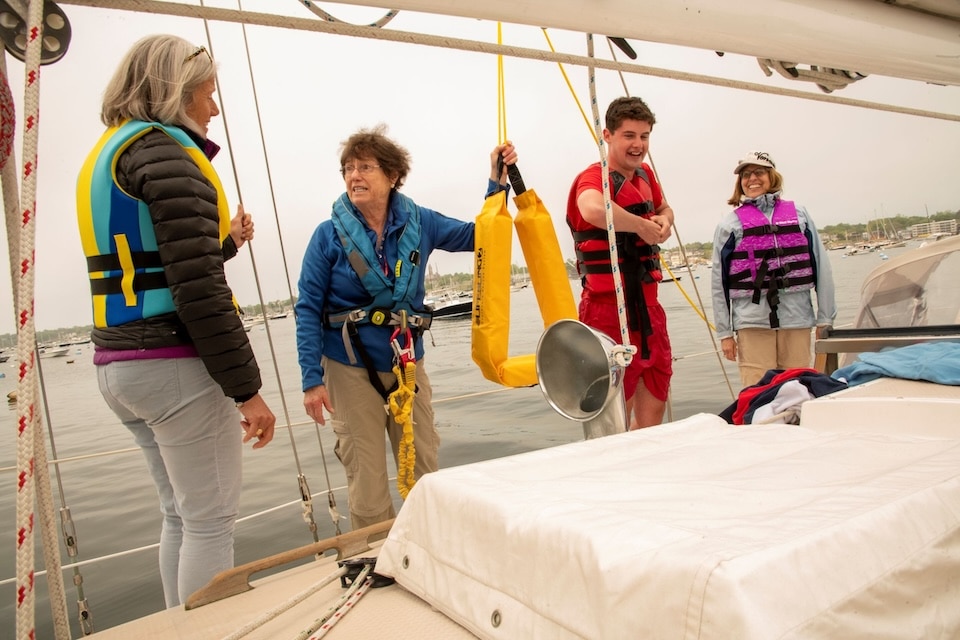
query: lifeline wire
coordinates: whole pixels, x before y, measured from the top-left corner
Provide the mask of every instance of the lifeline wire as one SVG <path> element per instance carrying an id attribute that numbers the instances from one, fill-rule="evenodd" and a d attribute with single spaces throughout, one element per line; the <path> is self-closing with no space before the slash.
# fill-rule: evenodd
<path id="1" fill-rule="evenodd" d="M 303 517 L 315 542 L 319 541 L 317 526 L 313 516 L 312 499 L 300 461 L 295 440 L 290 427 L 291 423 L 288 412 L 271 331 L 265 312 L 265 305 L 252 241 L 248 241 L 251 264 L 254 274 L 261 311 L 264 315 L 264 325 L 266 332 L 276 379 L 278 386 L 291 447 L 298 473 L 298 486 L 303 502 Z M 226 111 L 225 100 L 221 99 L 220 109 L 222 114 L 229 158 L 239 202 L 243 202 L 236 163 Z M 207 42 L 207 47 L 211 57 L 215 60 L 208 20 L 204 17 L 203 21 Z M 215 76 L 218 93 L 223 96 L 219 80 L 219 76 Z M 200 0 L 200 7 L 204 7 L 204 0 Z M 245 25 L 243 25 L 244 37 L 246 43 Z"/>

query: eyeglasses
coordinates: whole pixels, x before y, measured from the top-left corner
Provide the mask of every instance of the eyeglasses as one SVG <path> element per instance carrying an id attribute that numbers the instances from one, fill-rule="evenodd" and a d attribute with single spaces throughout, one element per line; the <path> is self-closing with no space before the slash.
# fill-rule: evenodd
<path id="1" fill-rule="evenodd" d="M 754 176 L 761 178 L 769 173 L 769 168 L 758 168 L 751 170 L 745 170 L 740 173 L 741 179 L 748 179 Z"/>
<path id="2" fill-rule="evenodd" d="M 369 164 L 363 163 L 365 164 L 355 165 L 349 164 L 340 168 L 339 172 L 344 177 L 351 174 L 355 171 L 359 172 L 362 176 L 370 173 L 375 169 L 380 168 L 380 165 Z"/>
<path id="3" fill-rule="evenodd" d="M 210 54 L 205 46 L 199 46 L 189 55 L 184 59 L 184 63 L 188 62 L 192 60 L 202 54 L 207 54 L 208 59 L 212 61 Z"/>

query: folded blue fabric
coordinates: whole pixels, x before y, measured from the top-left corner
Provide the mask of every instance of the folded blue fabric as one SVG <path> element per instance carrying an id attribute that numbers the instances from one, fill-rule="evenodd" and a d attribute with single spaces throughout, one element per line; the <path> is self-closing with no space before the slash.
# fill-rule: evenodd
<path id="1" fill-rule="evenodd" d="M 927 381 L 949 385 L 960 385 L 960 343 L 952 342 L 931 342 L 889 349 L 874 353 L 861 353 L 857 362 L 837 370 L 830 377 L 846 380 L 849 386 L 855 386 L 882 377 L 888 377 Z"/>

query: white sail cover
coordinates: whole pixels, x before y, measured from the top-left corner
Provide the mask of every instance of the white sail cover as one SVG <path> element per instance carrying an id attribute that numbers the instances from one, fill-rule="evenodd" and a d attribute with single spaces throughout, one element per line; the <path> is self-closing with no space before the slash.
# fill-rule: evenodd
<path id="1" fill-rule="evenodd" d="M 957 311 L 960 307 L 960 289 L 957 285 L 957 275 L 960 271 L 960 235 L 932 241 L 879 265 L 865 278 L 861 291 L 861 300 L 855 323 L 856 328 L 876 328 L 960 325 Z"/>
<path id="2" fill-rule="evenodd" d="M 444 470 L 422 477 L 409 496 L 380 553 L 376 571 L 396 577 L 398 582 L 482 638 L 669 638 L 958 637 L 960 624 L 960 439 L 821 432 L 794 426 L 730 426 L 715 416 L 700 415 L 659 427 Z"/>

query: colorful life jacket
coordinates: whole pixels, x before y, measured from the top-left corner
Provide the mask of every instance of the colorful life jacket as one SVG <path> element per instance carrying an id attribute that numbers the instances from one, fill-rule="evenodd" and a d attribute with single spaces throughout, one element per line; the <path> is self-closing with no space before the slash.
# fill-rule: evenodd
<path id="1" fill-rule="evenodd" d="M 770 319 L 772 328 L 780 327 L 776 311 L 779 301 L 779 292 L 797 292 L 814 288 L 815 279 L 808 241 L 800 227 L 794 202 L 777 200 L 772 216 L 769 220 L 761 210 L 752 204 L 744 204 L 736 210 L 744 234 L 731 253 L 728 283 L 730 298 L 751 298 L 754 304 L 760 304 L 761 295 L 765 294 L 771 309 Z"/>
<path id="2" fill-rule="evenodd" d="M 348 261 L 371 297 L 371 302 L 356 309 L 330 310 L 326 316 L 327 325 L 337 329 L 345 323 L 361 324 L 370 323 L 379 326 L 400 324 L 402 311 L 406 313 L 408 323 L 422 331 L 429 327 L 431 316 L 429 311 L 414 308 L 419 281 L 421 225 L 420 209 L 412 200 L 397 192 L 391 195 L 391 209 L 407 211 L 407 220 L 399 240 L 397 261 L 393 268 L 393 280 L 386 274 L 367 236 L 366 232 L 346 194 L 342 194 L 333 206 L 332 221 L 347 254 Z"/>
<path id="3" fill-rule="evenodd" d="M 596 292 L 613 292 L 615 288 L 613 281 L 607 230 L 596 227 L 584 221 L 576 209 L 566 218 L 574 238 L 578 272 L 584 280 L 584 286 Z M 662 280 L 658 245 L 648 245 L 636 234 L 618 231 L 615 235 L 618 251 L 619 267 L 625 279 L 630 275 L 638 277 L 643 282 L 652 283 Z M 609 172 L 613 188 L 611 196 L 614 202 L 632 214 L 648 218 L 656 212 L 649 187 L 642 191 L 617 172 Z M 644 186 L 649 186 L 650 178 L 642 167 L 636 174 L 642 178 Z"/>
<path id="4" fill-rule="evenodd" d="M 393 192 L 390 202 L 391 213 L 396 216 L 403 215 L 401 211 L 406 210 L 406 221 L 398 243 L 397 261 L 393 269 L 393 281 L 386 272 L 368 238 L 364 227 L 345 193 L 334 203 L 332 217 L 334 227 L 347 255 L 348 261 L 371 298 L 371 302 L 361 307 L 328 311 L 325 315 L 325 326 L 339 329 L 350 364 L 356 365 L 358 353 L 372 385 L 386 401 L 398 384 L 387 390 L 381 382 L 374 365 L 359 336 L 357 325 L 396 326 L 393 341 L 396 357 L 411 360 L 415 351 L 413 341 L 431 326 L 432 313 L 428 310 L 414 308 L 419 282 L 421 225 L 421 213 L 417 204 L 402 194 Z M 401 331 L 406 334 L 407 345 L 403 349 L 398 341 Z"/>
<path id="5" fill-rule="evenodd" d="M 633 331 L 640 331 L 642 338 L 641 359 L 650 358 L 645 337 L 653 333 L 642 285 L 662 281 L 659 246 L 646 244 L 637 234 L 618 231 L 615 235 L 618 253 L 618 265 L 622 275 L 629 328 Z M 575 204 L 568 206 L 567 221 L 574 239 L 578 272 L 582 279 L 584 288 L 597 293 L 615 292 L 607 231 L 594 226 L 584 220 Z M 642 180 L 637 186 L 616 171 L 609 173 L 612 184 L 611 200 L 630 213 L 647 218 L 655 213 L 656 208 L 653 202 L 649 174 L 641 167 L 636 173 Z"/>
<path id="6" fill-rule="evenodd" d="M 121 154 L 135 141 L 155 129 L 163 131 L 182 146 L 218 193 L 219 236 L 222 243 L 230 231 L 230 213 L 222 185 L 211 163 L 194 141 L 179 128 L 148 122 L 130 120 L 105 132 L 86 159 L 78 179 L 77 194 L 78 223 L 89 275 L 93 305 L 94 324 L 98 328 L 110 327 L 174 312 L 175 308 L 159 255 L 155 233 L 147 204 L 126 193 L 116 182 L 116 164 Z"/>

